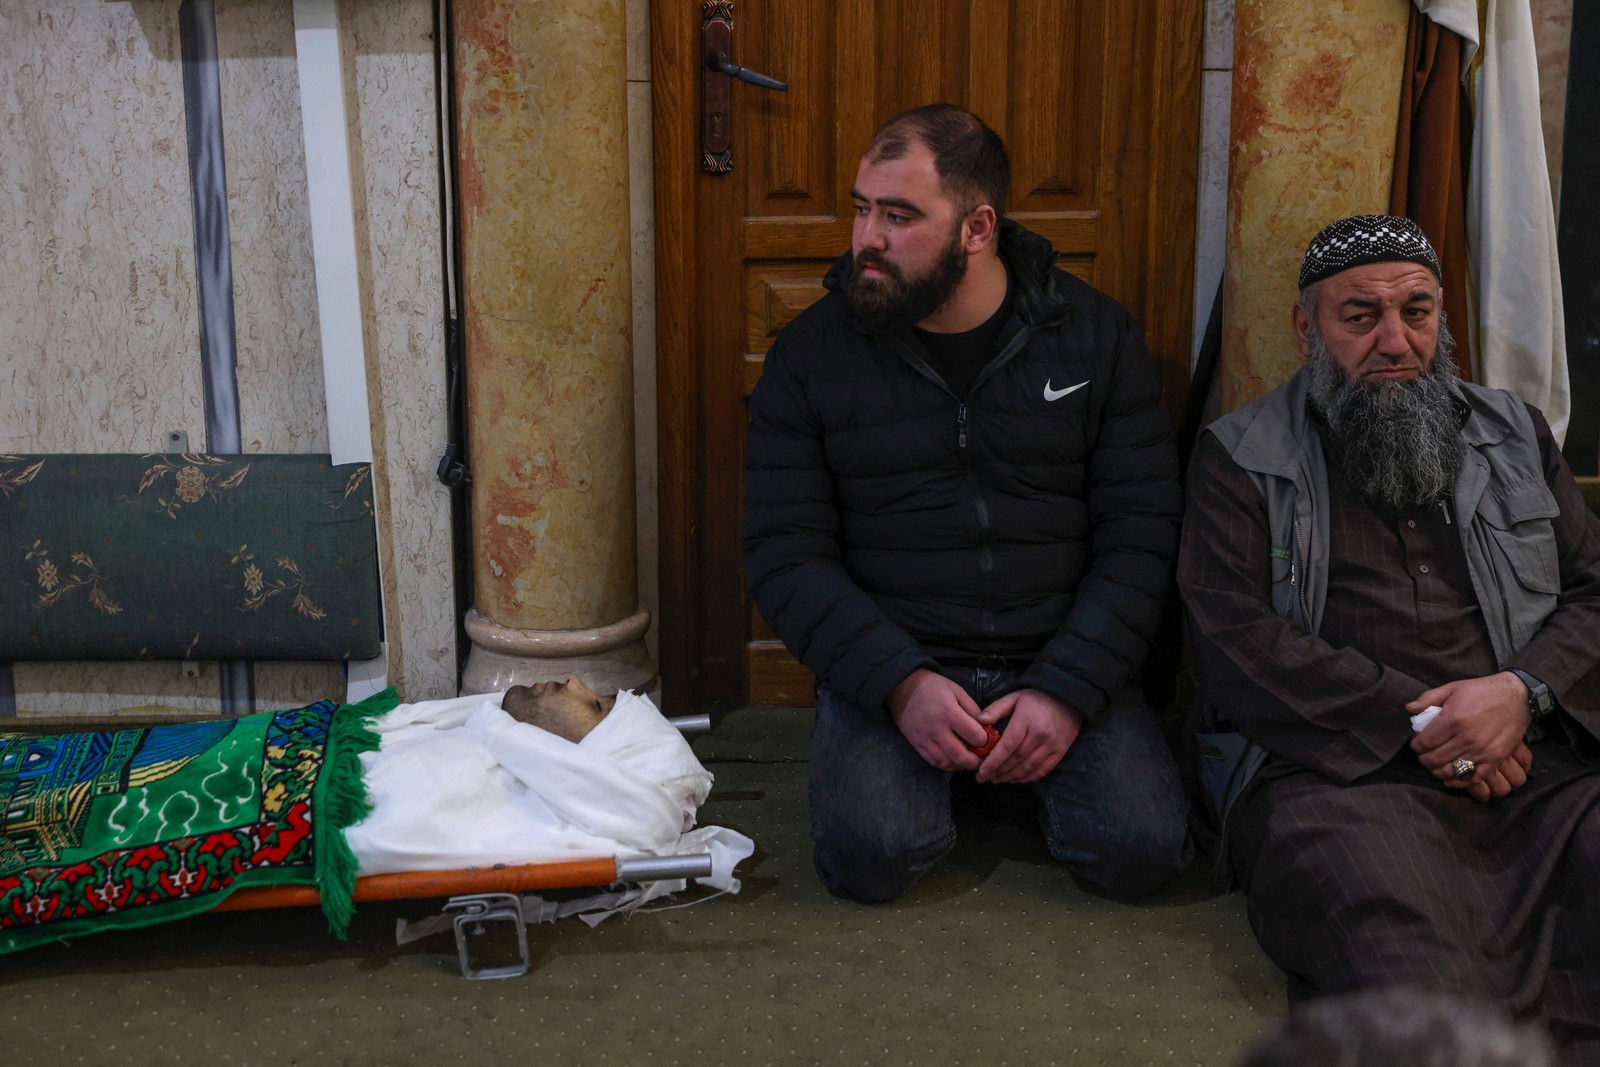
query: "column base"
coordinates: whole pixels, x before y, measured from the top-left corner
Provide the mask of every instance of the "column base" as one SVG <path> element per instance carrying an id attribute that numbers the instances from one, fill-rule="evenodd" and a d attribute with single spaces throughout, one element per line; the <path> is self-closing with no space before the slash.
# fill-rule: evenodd
<path id="1" fill-rule="evenodd" d="M 480 615 L 474 608 L 468 611 L 463 624 L 472 643 L 461 685 L 461 695 L 495 692 L 517 685 L 577 676 L 598 693 L 608 696 L 622 689 L 646 690 L 657 684 L 656 669 L 643 640 L 650 621 L 648 612 L 641 611 L 616 623 L 584 630 L 545 631 L 525 630 L 502 626 Z"/>

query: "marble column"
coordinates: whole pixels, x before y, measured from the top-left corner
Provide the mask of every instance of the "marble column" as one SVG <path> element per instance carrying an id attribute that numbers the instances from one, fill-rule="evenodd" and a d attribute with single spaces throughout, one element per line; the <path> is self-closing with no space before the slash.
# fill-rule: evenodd
<path id="1" fill-rule="evenodd" d="M 576 673 L 601 693 L 648 685 L 656 672 L 642 641 L 649 622 L 637 601 L 625 29 L 623 0 L 456 0 L 454 65 L 459 107 L 456 150 L 459 165 L 475 606 L 465 620 L 472 647 L 461 689 L 475 693 Z"/>
<path id="2" fill-rule="evenodd" d="M 1223 341 L 1219 398 L 1221 411 L 1230 411 L 1290 378 L 1301 362 L 1290 324 L 1290 308 L 1296 299 L 1299 262 L 1310 239 L 1324 224 L 1349 214 L 1387 211 L 1411 0 L 1350 0 L 1309 4 L 1299 0 L 1236 0 Z"/>

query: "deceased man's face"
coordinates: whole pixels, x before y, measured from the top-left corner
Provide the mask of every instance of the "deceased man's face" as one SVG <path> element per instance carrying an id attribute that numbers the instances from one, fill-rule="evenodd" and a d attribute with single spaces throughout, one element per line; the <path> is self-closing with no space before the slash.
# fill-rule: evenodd
<path id="1" fill-rule="evenodd" d="M 502 705 L 505 711 L 520 722 L 539 727 L 573 742 L 578 742 L 602 720 L 615 703 L 615 696 L 601 697 L 574 675 L 564 682 L 546 681 L 527 686 L 514 686 L 506 691 Z"/>

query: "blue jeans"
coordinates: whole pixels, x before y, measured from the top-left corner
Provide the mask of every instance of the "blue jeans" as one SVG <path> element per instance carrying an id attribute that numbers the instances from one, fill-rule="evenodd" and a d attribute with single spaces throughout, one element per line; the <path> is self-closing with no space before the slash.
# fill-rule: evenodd
<path id="1" fill-rule="evenodd" d="M 809 797 L 815 867 L 825 887 L 835 894 L 867 901 L 886 901 L 902 895 L 949 852 L 957 838 L 951 810 L 951 775 L 924 762 L 885 712 L 859 708 L 820 686 L 811 748 Z M 1158 888 L 1187 863 L 1187 807 L 1174 758 L 1136 686 L 1130 686 L 1115 698 L 1102 726 L 1086 726 L 1056 768 L 1023 788 L 1034 792 L 1049 852 L 1073 872 L 1118 898 L 1143 896 Z M 1008 669 L 944 668 L 940 671 L 963 686 L 981 707 L 1018 688 L 1018 674 Z"/>

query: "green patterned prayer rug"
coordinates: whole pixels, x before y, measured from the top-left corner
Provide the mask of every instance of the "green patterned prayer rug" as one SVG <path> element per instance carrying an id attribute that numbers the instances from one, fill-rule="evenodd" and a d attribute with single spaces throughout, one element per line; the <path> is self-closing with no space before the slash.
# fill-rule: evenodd
<path id="1" fill-rule="evenodd" d="M 106 732 L 54 734 L 0 733 L 0 954 L 48 941 L 168 921 L 208 910 L 237 888 L 265 885 L 316 884 L 332 931 L 342 938 L 351 916 L 356 863 L 342 831 L 369 811 L 358 756 L 378 746 L 371 720 L 396 706 L 392 688 L 351 706 L 322 701 L 307 707 L 222 720 Z"/>

